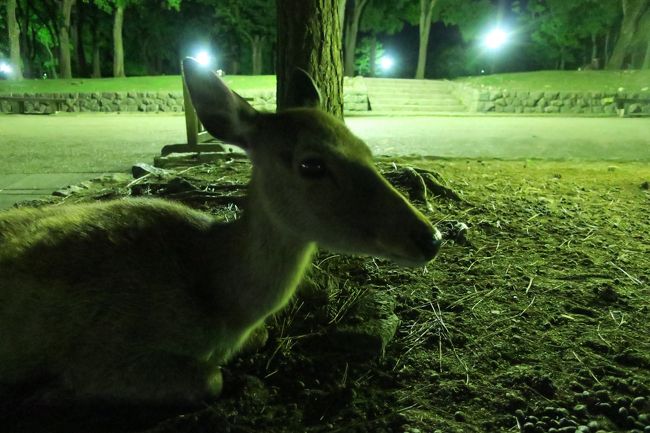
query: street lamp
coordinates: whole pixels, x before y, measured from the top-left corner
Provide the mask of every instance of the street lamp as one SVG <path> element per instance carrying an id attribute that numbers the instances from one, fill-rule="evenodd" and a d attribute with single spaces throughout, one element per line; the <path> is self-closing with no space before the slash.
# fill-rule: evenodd
<path id="1" fill-rule="evenodd" d="M 484 39 L 484 43 L 486 47 L 492 50 L 496 50 L 500 48 L 507 43 L 509 35 L 503 29 L 495 28 L 486 35 Z"/>
<path id="2" fill-rule="evenodd" d="M 213 57 L 205 50 L 200 50 L 194 57 L 197 61 L 200 64 L 205 67 L 209 67 L 213 62 Z"/>
<path id="3" fill-rule="evenodd" d="M 0 73 L 7 74 L 5 75 L 9 75 L 13 72 L 13 68 L 8 63 L 4 62 L 0 62 Z"/>
<path id="4" fill-rule="evenodd" d="M 390 56 L 386 55 L 382 56 L 379 62 L 381 67 L 384 72 L 386 72 L 390 71 L 393 67 L 395 63 L 394 59 Z"/>

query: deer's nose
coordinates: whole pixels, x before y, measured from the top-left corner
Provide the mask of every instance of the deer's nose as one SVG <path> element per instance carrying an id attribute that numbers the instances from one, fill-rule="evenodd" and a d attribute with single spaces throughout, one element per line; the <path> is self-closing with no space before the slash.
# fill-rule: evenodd
<path id="1" fill-rule="evenodd" d="M 432 232 L 429 232 L 425 234 L 421 234 L 413 236 L 415 242 L 420 249 L 426 260 L 430 260 L 434 258 L 439 251 L 442 244 L 443 239 L 441 234 L 439 230 L 434 227 Z"/>

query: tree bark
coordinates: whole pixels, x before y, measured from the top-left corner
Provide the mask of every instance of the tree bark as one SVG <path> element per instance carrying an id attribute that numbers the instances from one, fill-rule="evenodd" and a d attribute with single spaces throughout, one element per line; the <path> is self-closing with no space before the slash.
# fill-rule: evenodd
<path id="1" fill-rule="evenodd" d="M 60 17 L 59 40 L 59 77 L 66 79 L 72 78 L 71 57 L 70 35 L 71 21 L 71 13 L 75 0 L 62 0 L 61 4 Z"/>
<path id="2" fill-rule="evenodd" d="M 605 38 L 603 56 L 603 69 L 607 69 L 609 61 L 609 49 L 611 36 L 611 32 L 608 28 Z"/>
<path id="3" fill-rule="evenodd" d="M 339 20 L 340 24 L 339 25 L 340 29 L 344 29 L 345 21 L 345 12 L 346 8 L 347 0 L 339 0 L 338 7 Z"/>
<path id="4" fill-rule="evenodd" d="M 419 45 L 418 60 L 415 77 L 417 79 L 423 79 L 425 74 L 427 56 L 427 52 L 430 32 L 432 22 L 433 12 L 437 3 L 437 0 L 420 0 L 419 39 Z"/>
<path id="5" fill-rule="evenodd" d="M 116 5 L 115 12 L 113 30 L 113 40 L 114 44 L 113 57 L 113 77 L 125 77 L 124 62 L 123 32 L 124 11 L 125 7 L 123 3 L 118 2 Z"/>
<path id="6" fill-rule="evenodd" d="M 34 57 L 34 49 L 35 44 L 34 29 L 30 29 L 31 6 L 28 2 L 22 3 L 24 4 L 18 3 L 17 19 L 18 19 L 20 28 L 24 29 L 20 34 L 20 51 L 22 63 L 22 73 L 23 77 L 32 77 L 32 73 L 31 62 Z"/>
<path id="7" fill-rule="evenodd" d="M 87 76 L 88 70 L 87 60 L 85 50 L 83 34 L 84 26 L 86 22 L 86 3 L 82 2 L 78 2 L 76 7 L 77 15 L 75 30 L 74 46 L 75 52 L 76 70 L 78 76 Z"/>
<path id="8" fill-rule="evenodd" d="M 343 77 L 341 52 L 342 36 L 338 12 L 339 0 L 277 0 L 278 26 L 277 93 L 278 110 L 287 109 L 289 104 L 292 73 L 296 67 L 302 68 L 310 74 L 320 89 L 323 109 L 340 118 L 343 118 Z"/>
<path id="9" fill-rule="evenodd" d="M 634 38 L 637 30 L 639 19 L 650 4 L 647 0 L 622 0 L 623 18 L 620 34 L 608 63 L 608 69 L 624 69 L 626 58 L 631 54 Z"/>
<path id="10" fill-rule="evenodd" d="M 589 64 L 593 64 L 595 59 L 597 58 L 598 47 L 597 44 L 597 35 L 594 33 L 592 33 L 591 36 L 592 48 L 591 52 L 591 56 Z"/>
<path id="11" fill-rule="evenodd" d="M 20 49 L 20 29 L 16 17 L 16 0 L 7 0 L 7 4 L 6 8 L 7 12 L 7 20 L 8 36 L 10 48 L 10 59 L 13 69 L 12 78 L 16 80 L 23 80 Z"/>
<path id="12" fill-rule="evenodd" d="M 251 45 L 252 59 L 252 75 L 262 75 L 263 61 L 264 37 L 258 36 L 254 36 L 250 38 Z"/>
<path id="13" fill-rule="evenodd" d="M 362 14 L 368 0 L 349 0 L 353 2 L 346 24 L 344 54 L 345 52 L 344 71 L 345 76 L 352 77 L 354 76 L 355 68 L 355 55 L 359 25 Z"/>
<path id="14" fill-rule="evenodd" d="M 376 69 L 377 57 L 376 59 L 377 41 L 376 34 L 373 32 L 370 37 L 370 42 L 369 65 L 369 77 L 376 77 Z"/>

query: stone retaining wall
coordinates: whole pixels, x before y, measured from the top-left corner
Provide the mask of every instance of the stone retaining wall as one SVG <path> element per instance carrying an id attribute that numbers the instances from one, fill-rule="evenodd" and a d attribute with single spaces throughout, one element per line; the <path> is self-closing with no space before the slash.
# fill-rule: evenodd
<path id="1" fill-rule="evenodd" d="M 112 92 L 90 93 L 46 93 L 28 94 L 24 93 L 0 94 L 0 112 L 9 113 L 15 109 L 15 103 L 1 98 L 10 96 L 19 97 L 40 97 L 58 99 L 64 101 L 58 104 L 53 102 L 25 102 L 25 110 L 29 113 L 42 113 L 51 112 L 57 109 L 62 112 L 145 112 L 149 113 L 164 112 L 180 112 L 184 111 L 183 98 L 183 92 Z M 353 112 L 368 111 L 368 101 L 367 90 L 361 80 L 352 79 L 347 81 L 344 90 L 344 106 L 346 112 Z M 275 91 L 267 90 L 240 92 L 241 96 L 247 99 L 256 109 L 264 111 L 275 111 L 276 105 Z"/>
<path id="2" fill-rule="evenodd" d="M 615 98 L 627 98 L 637 100 L 625 103 L 625 114 L 650 114 L 650 90 L 632 93 L 623 91 L 615 92 L 569 92 L 547 91 L 528 91 L 491 88 L 484 87 L 479 89 L 469 85 L 457 84 L 456 94 L 472 111 L 479 112 L 552 114 L 556 113 L 579 114 L 614 115 L 618 114 Z"/>

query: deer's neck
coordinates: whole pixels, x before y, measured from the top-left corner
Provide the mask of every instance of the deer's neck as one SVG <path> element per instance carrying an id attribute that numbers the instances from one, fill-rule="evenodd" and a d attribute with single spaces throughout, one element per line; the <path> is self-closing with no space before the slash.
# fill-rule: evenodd
<path id="1" fill-rule="evenodd" d="M 218 281 L 225 282 L 227 294 L 226 299 L 217 300 L 223 307 L 232 322 L 238 322 L 243 326 L 249 326 L 262 320 L 282 307 L 290 299 L 303 276 L 316 250 L 316 244 L 299 239 L 288 231 L 277 226 L 266 213 L 252 187 L 248 197 L 248 208 L 240 219 L 224 227 L 224 234 L 229 247 L 217 260 L 221 263 L 214 263 L 220 275 L 215 275 Z"/>

